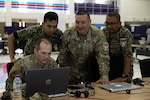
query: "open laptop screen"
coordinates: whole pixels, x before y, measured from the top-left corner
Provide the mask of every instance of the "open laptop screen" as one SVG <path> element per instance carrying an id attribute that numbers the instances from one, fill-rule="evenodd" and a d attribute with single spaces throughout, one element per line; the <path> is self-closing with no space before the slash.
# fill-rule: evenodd
<path id="1" fill-rule="evenodd" d="M 61 68 L 40 69 L 28 70 L 27 73 L 26 90 L 26 97 L 30 97 L 31 96 L 36 92 L 40 92 L 45 93 L 49 95 L 53 95 L 61 93 L 66 93 L 67 89 L 67 87 L 69 79 L 70 67 L 59 67 Z"/>

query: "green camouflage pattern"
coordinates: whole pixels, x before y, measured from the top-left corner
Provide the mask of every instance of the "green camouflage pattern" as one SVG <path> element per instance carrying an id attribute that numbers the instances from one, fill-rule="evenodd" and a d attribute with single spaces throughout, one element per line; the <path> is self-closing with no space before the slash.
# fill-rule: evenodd
<path id="1" fill-rule="evenodd" d="M 31 98 L 30 96 L 30 100 L 52 100 L 52 98 L 48 97 L 48 95 L 44 93 L 37 92 L 35 93 L 34 94 Z"/>
<path id="2" fill-rule="evenodd" d="M 25 56 L 19 59 L 14 65 L 9 73 L 8 79 L 6 81 L 6 85 L 5 89 L 8 91 L 12 91 L 13 89 L 13 81 L 17 73 L 18 74 L 21 76 L 22 83 L 23 83 L 22 87 L 25 91 L 26 87 L 25 89 L 26 84 L 25 86 L 26 80 L 26 74 L 27 70 L 31 69 L 35 69 L 48 68 L 58 68 L 58 66 L 56 62 L 53 58 L 50 58 L 48 62 L 45 64 L 44 65 L 38 64 L 36 60 L 35 61 L 35 57 L 33 53 L 32 55 Z"/>
<path id="3" fill-rule="evenodd" d="M 18 41 L 16 40 L 26 39 L 27 41 L 27 42 L 24 49 L 24 54 L 26 55 L 33 54 L 35 44 L 38 39 L 45 38 L 51 41 L 52 43 L 52 48 L 53 46 L 52 50 L 55 51 L 59 51 L 59 50 L 61 46 L 62 38 L 62 34 L 63 34 L 61 30 L 57 29 L 57 31 L 52 35 L 45 35 L 44 33 L 41 25 L 35 25 L 33 26 L 32 26 L 16 31 L 17 33 L 18 39 L 15 40 Z"/>
<path id="4" fill-rule="evenodd" d="M 114 34 L 109 34 L 109 33 L 106 29 L 106 28 L 103 29 L 104 33 L 106 36 L 107 40 L 109 44 L 109 49 L 110 47 L 109 52 L 112 57 L 113 56 L 121 55 L 126 56 L 132 56 L 132 41 L 133 37 L 130 31 L 126 28 L 122 26 L 118 32 Z M 121 44 L 120 41 L 121 38 L 126 38 L 127 40 L 126 39 L 126 44 L 123 48 L 120 44 Z"/>
<path id="5" fill-rule="evenodd" d="M 114 34 L 113 32 L 113 34 L 109 34 L 108 30 L 105 28 L 104 27 L 103 31 L 106 36 L 107 40 L 109 44 L 109 55 L 112 56 L 121 56 L 119 55 L 123 56 L 127 56 L 131 57 L 131 66 L 133 66 L 133 62 L 132 49 L 132 42 L 133 38 L 132 34 L 126 27 L 122 26 L 119 31 Z M 121 46 L 121 39 L 125 39 L 124 41 L 126 42 L 124 46 Z M 130 72 L 133 76 L 133 67 L 131 67 L 131 72 Z"/>
<path id="6" fill-rule="evenodd" d="M 62 48 L 60 51 L 58 58 L 58 63 L 60 64 L 60 68 L 62 66 L 70 66 L 71 68 L 71 75 L 78 79 L 80 78 L 82 74 L 86 74 L 87 72 L 84 70 L 86 69 L 84 65 L 85 60 L 87 59 L 90 54 L 94 52 L 95 53 L 94 57 L 95 56 L 99 65 L 100 74 L 100 78 L 103 79 L 108 79 L 109 65 L 109 52 L 107 47 L 107 45 L 105 50 L 105 46 L 104 48 L 103 44 L 108 44 L 105 36 L 101 30 L 91 25 L 87 34 L 83 36 L 78 35 L 78 34 L 75 27 L 70 28 L 65 31 L 63 37 L 62 44 Z"/>

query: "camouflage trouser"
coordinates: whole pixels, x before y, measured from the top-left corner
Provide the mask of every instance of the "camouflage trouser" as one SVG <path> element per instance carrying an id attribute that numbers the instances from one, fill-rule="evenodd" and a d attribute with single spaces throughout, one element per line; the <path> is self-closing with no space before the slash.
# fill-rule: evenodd
<path id="1" fill-rule="evenodd" d="M 74 74 L 76 75 L 71 75 L 69 81 L 70 86 L 72 84 L 80 84 L 81 82 L 85 82 L 86 76 L 87 75 L 83 75 L 83 77 L 82 78 L 80 74 L 78 75 Z"/>
<path id="2" fill-rule="evenodd" d="M 69 84 L 71 85 L 75 85 L 80 83 L 81 81 L 79 79 L 71 77 L 69 80 Z"/>
<path id="3" fill-rule="evenodd" d="M 38 92 L 34 93 L 34 95 L 32 97 L 31 96 L 29 100 L 53 100 L 49 97 L 48 96 L 48 95 L 43 93 Z"/>

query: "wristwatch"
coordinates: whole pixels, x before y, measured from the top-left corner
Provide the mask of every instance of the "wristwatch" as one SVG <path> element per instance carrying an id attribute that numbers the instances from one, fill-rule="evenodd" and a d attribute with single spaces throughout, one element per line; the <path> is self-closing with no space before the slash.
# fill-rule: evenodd
<path id="1" fill-rule="evenodd" d="M 126 74 L 122 74 L 123 79 L 124 78 L 127 78 L 129 76 Z"/>

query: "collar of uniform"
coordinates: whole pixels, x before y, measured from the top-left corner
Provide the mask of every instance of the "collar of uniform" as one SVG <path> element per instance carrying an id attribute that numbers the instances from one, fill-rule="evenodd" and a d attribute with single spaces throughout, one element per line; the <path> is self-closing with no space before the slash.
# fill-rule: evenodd
<path id="1" fill-rule="evenodd" d="M 91 26 L 90 26 L 88 31 L 86 35 L 85 35 L 87 39 L 87 41 L 91 41 L 91 35 L 92 31 Z M 78 35 L 76 28 L 74 33 L 73 31 L 72 37 L 73 39 L 80 40 L 79 36 Z"/>
<path id="2" fill-rule="evenodd" d="M 46 64 L 39 63 L 36 58 L 35 53 L 33 56 L 34 64 L 38 66 L 42 66 Z"/>
<path id="3" fill-rule="evenodd" d="M 72 33 L 71 37 L 74 41 L 75 40 L 79 41 L 80 39 L 78 35 L 77 31 L 75 27 L 72 28 L 74 29 L 70 32 Z"/>

